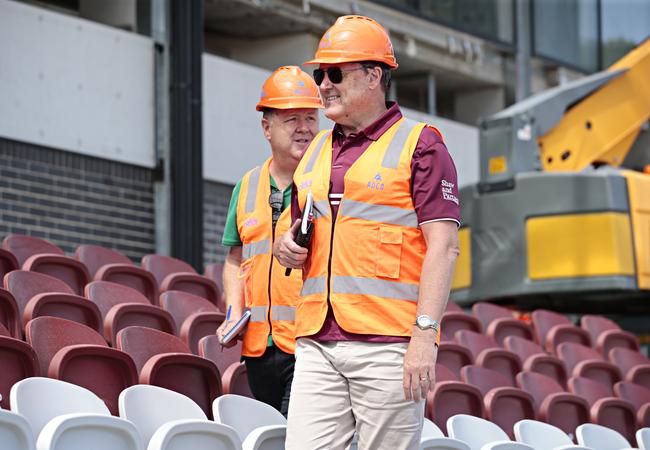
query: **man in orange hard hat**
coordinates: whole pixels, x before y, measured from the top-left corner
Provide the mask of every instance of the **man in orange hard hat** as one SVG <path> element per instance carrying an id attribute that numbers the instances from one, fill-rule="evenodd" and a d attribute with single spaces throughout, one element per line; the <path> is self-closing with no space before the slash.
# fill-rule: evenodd
<path id="1" fill-rule="evenodd" d="M 222 243 L 230 248 L 223 270 L 223 278 L 226 304 L 228 309 L 227 319 L 216 331 L 221 340 L 225 332 L 230 329 L 242 315 L 245 308 L 251 309 L 251 316 L 243 336 L 242 355 L 246 365 L 250 388 L 256 398 L 276 408 L 286 416 L 295 361 L 295 305 L 302 282 L 300 271 L 294 271 L 289 278 L 284 276 L 284 269 L 272 258 L 272 242 L 290 228 L 291 220 L 289 209 L 292 177 L 305 146 L 319 130 L 318 108 L 323 108 L 317 87 L 311 77 L 296 66 L 285 66 L 277 69 L 265 82 L 256 109 L 263 113 L 261 123 L 264 134 L 270 144 L 272 156 L 261 166 L 248 171 L 233 190 Z M 234 339 L 225 346 L 236 345 Z"/>
<path id="2" fill-rule="evenodd" d="M 396 104 L 385 100 L 392 70 L 398 67 L 387 32 L 374 20 L 361 16 L 343 16 L 322 37 L 315 58 L 306 64 L 319 64 L 313 75 L 325 104 L 325 115 L 336 123 L 333 129 L 320 132 L 307 148 L 295 172 L 292 205 L 293 227 L 274 244 L 274 255 L 286 267 L 303 269 L 303 285 L 296 312 L 296 364 L 289 409 L 286 449 L 342 449 L 348 447 L 357 431 L 359 449 L 419 449 L 425 398 L 433 386 L 441 317 L 447 302 L 456 258 L 459 253 L 457 230 L 460 221 L 456 169 L 439 132 L 431 126 L 404 118 Z M 306 207 L 309 196 L 313 202 L 313 231 L 309 247 L 303 248 L 295 243 L 301 209 Z"/>

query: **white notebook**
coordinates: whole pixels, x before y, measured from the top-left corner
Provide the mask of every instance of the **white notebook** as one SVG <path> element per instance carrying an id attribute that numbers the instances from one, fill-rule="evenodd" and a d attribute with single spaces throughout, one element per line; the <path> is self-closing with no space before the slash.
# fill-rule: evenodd
<path id="1" fill-rule="evenodd" d="M 221 342 L 222 344 L 226 344 L 237 336 L 243 331 L 247 324 L 250 318 L 251 314 L 251 310 L 246 310 L 243 314 L 241 318 L 225 333 Z"/>

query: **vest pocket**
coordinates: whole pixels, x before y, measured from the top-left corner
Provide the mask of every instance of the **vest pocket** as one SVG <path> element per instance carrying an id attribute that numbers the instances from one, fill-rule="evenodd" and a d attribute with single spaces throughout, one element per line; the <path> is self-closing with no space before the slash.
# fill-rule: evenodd
<path id="1" fill-rule="evenodd" d="M 396 279 L 399 278 L 400 273 L 401 253 L 403 237 L 400 229 L 382 226 L 380 226 L 379 233 L 378 251 L 376 261 L 376 273 L 378 276 Z"/>

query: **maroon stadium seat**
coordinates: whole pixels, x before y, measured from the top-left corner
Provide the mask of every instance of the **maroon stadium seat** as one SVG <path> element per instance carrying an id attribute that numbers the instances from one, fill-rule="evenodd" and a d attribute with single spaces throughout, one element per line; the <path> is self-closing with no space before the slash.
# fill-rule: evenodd
<path id="1" fill-rule="evenodd" d="M 20 268 L 20 267 L 16 258 L 10 251 L 0 248 L 0 280 L 6 274 L 12 271 L 12 270 L 16 270 Z"/>
<path id="2" fill-rule="evenodd" d="M 215 305 L 203 298 L 181 291 L 165 291 L 160 296 L 160 304 L 162 308 L 169 312 L 174 319 L 176 326 L 178 336 L 188 345 L 194 354 L 198 354 L 198 343 L 200 339 L 206 336 L 215 334 L 217 329 L 221 324 L 225 317 L 223 313 L 219 311 Z"/>
<path id="3" fill-rule="evenodd" d="M 5 337 L 12 337 L 9 331 L 4 325 L 0 324 L 0 336 Z"/>
<path id="4" fill-rule="evenodd" d="M 571 377 L 568 383 L 570 392 L 585 398 L 590 405 L 591 422 L 611 428 L 619 432 L 630 442 L 634 442 L 634 434 L 636 430 L 636 413 L 634 408 L 631 403 L 621 399 L 613 397 L 613 392 L 611 386 L 583 377 Z"/>
<path id="5" fill-rule="evenodd" d="M 458 344 L 469 349 L 472 354 L 475 364 L 482 367 L 495 370 L 508 378 L 510 385 L 515 386 L 515 375 L 521 371 L 521 363 L 519 357 L 515 354 L 507 350 L 500 348 L 496 342 L 491 338 L 485 335 L 471 331 L 465 330 L 460 330 L 455 334 L 455 339 Z"/>
<path id="6" fill-rule="evenodd" d="M 530 325 L 515 318 L 510 310 L 490 303 L 482 302 L 478 302 L 473 305 L 472 310 L 473 315 L 480 321 L 487 335 L 494 339 L 501 347 L 506 336 L 518 336 L 529 340 L 533 340 L 533 333 Z"/>
<path id="7" fill-rule="evenodd" d="M 143 294 L 127 286 L 106 281 L 93 281 L 86 286 L 84 295 L 98 306 L 103 319 L 103 327 L 102 332 L 106 340 L 111 344 L 115 341 L 115 337 L 120 330 L 129 326 L 143 326 L 159 330 L 171 334 L 175 334 L 176 330 L 173 319 L 169 313 L 158 307 L 151 304 Z"/>
<path id="8" fill-rule="evenodd" d="M 581 327 L 590 334 L 592 342 L 597 350 L 606 358 L 612 348 L 617 347 L 627 348 L 631 350 L 639 351 L 639 343 L 637 338 L 634 334 L 621 330 L 619 326 L 614 322 L 602 316 L 590 315 L 586 315 L 581 318 Z"/>
<path id="9" fill-rule="evenodd" d="M 637 412 L 637 428 L 650 427 L 650 390 L 644 387 L 628 381 L 622 381 L 614 384 L 614 391 L 617 397 L 631 403 Z"/>
<path id="10" fill-rule="evenodd" d="M 445 312 L 464 312 L 462 308 L 456 303 L 451 300 L 448 300 L 446 305 Z"/>
<path id="11" fill-rule="evenodd" d="M 223 281 L 223 273 L 224 263 L 212 263 L 205 266 L 204 273 L 205 276 L 215 282 L 217 286 L 222 294 L 224 292 Z"/>
<path id="12" fill-rule="evenodd" d="M 10 337 L 21 338 L 22 336 L 22 331 L 21 320 L 18 305 L 13 295 L 7 290 L 0 288 L 0 324 L 6 328 Z"/>
<path id="13" fill-rule="evenodd" d="M 64 251 L 59 247 L 45 240 L 38 238 L 24 235 L 14 234 L 6 237 L 3 241 L 2 248 L 8 251 L 15 256 L 19 267 L 21 267 L 28 258 L 37 254 L 46 254 L 65 255 Z"/>
<path id="14" fill-rule="evenodd" d="M 137 266 L 126 256 L 116 250 L 94 245 L 81 245 L 76 249 L 75 258 L 85 264 L 88 269 L 92 279 L 100 281 L 108 281 L 130 287 L 140 292 L 148 299 L 151 304 L 157 304 L 158 298 L 158 283 L 152 274 L 146 270 Z"/>
<path id="15" fill-rule="evenodd" d="M 566 392 L 555 380 L 542 374 L 531 372 L 521 372 L 517 377 L 517 386 L 532 395 L 535 402 L 538 420 L 551 424 L 561 429 L 571 436 L 575 436 L 576 427 L 590 421 L 588 402 L 584 398 Z"/>
<path id="16" fill-rule="evenodd" d="M 609 361 L 620 369 L 626 381 L 630 381 L 650 389 L 650 360 L 638 352 L 620 347 L 612 349 L 609 354 Z"/>
<path id="17" fill-rule="evenodd" d="M 564 389 L 566 389 L 568 378 L 566 368 L 563 362 L 555 356 L 549 354 L 538 344 L 528 340 L 515 336 L 509 336 L 504 341 L 505 348 L 516 354 L 522 362 L 522 371 L 541 373 L 553 379 Z"/>
<path id="18" fill-rule="evenodd" d="M 215 364 L 207 359 L 192 355 L 187 345 L 175 336 L 149 328 L 134 326 L 121 330 L 117 335 L 117 347 L 131 355 L 138 369 L 140 383 L 153 385 L 169 389 L 187 396 L 196 402 L 204 411 L 208 417 L 212 419 L 212 401 L 222 393 L 221 376 Z"/>
<path id="19" fill-rule="evenodd" d="M 435 382 L 450 381 L 460 381 L 460 379 L 457 375 L 442 364 L 436 363 L 435 368 Z"/>
<path id="20" fill-rule="evenodd" d="M 102 336 L 90 328 L 72 321 L 53 317 L 39 317 L 29 322 L 26 327 L 26 338 L 38 355 L 42 375 L 76 384 L 92 391 L 104 401 L 112 414 L 118 415 L 118 399 L 120 391 L 138 382 L 136 367 L 132 359 L 124 352 L 108 347 Z"/>
<path id="21" fill-rule="evenodd" d="M 453 341 L 456 332 L 460 330 L 468 330 L 481 333 L 482 329 L 480 322 L 474 317 L 463 312 L 451 311 L 443 313 L 441 321 L 441 339 L 444 341 Z"/>
<path id="22" fill-rule="evenodd" d="M 478 417 L 484 417 L 484 408 L 483 399 L 480 391 L 475 387 L 466 383 L 458 381 L 441 381 L 435 383 L 433 391 L 428 392 L 425 407 L 425 416 L 432 421 L 447 435 L 447 419 L 457 414 L 466 414 Z"/>
<path id="23" fill-rule="evenodd" d="M 527 419 L 535 419 L 535 413 L 533 397 L 528 393 L 520 389 L 513 387 L 514 385 L 507 377 L 496 371 L 482 367 L 472 365 L 464 367 L 461 371 L 461 377 L 463 381 L 478 388 L 483 396 L 486 414 L 486 418 L 500 427 L 513 439 L 514 435 L 513 425 L 520 420 Z"/>
<path id="24" fill-rule="evenodd" d="M 535 336 L 538 343 L 550 353 L 555 353 L 556 346 L 563 342 L 576 342 L 587 346 L 591 346 L 591 340 L 589 334 L 584 330 L 574 325 L 563 315 L 550 311 L 542 309 L 538 309 L 531 314 Z"/>
<path id="25" fill-rule="evenodd" d="M 193 267 L 186 263 L 176 258 L 154 254 L 150 254 L 143 257 L 142 262 L 142 267 L 151 272 L 157 280 L 160 292 L 171 290 L 178 290 L 190 293 L 207 299 L 218 307 L 221 311 L 225 311 L 225 307 L 220 291 L 215 282 L 204 276 L 197 274 Z"/>
<path id="26" fill-rule="evenodd" d="M 471 353 L 467 348 L 452 342 L 441 342 L 438 349 L 437 362 L 443 365 L 453 372 L 458 379 L 460 379 L 460 371 L 462 367 L 473 363 L 474 361 Z"/>
<path id="27" fill-rule="evenodd" d="M 10 391 L 11 387 L 17 382 L 25 378 L 40 375 L 40 366 L 36 354 L 30 345 L 20 340 L 10 337 L 0 336 L 0 407 L 3 409 L 9 409 Z"/>
<path id="28" fill-rule="evenodd" d="M 211 336 L 206 336 L 199 340 L 198 347 L 198 352 L 201 357 L 208 359 L 214 363 L 218 368 L 223 380 L 223 375 L 228 367 L 235 363 L 239 363 L 241 358 L 241 353 L 242 345 L 241 341 L 237 341 L 237 344 L 230 348 L 222 347 L 216 335 L 209 335 Z"/>
<path id="29" fill-rule="evenodd" d="M 561 344 L 557 347 L 558 357 L 565 363 L 568 373 L 572 376 L 585 377 L 608 385 L 610 390 L 616 382 L 620 381 L 622 377 L 619 368 L 603 359 L 601 355 L 594 349 L 576 343 L 566 342 Z"/>
<path id="30" fill-rule="evenodd" d="M 90 281 L 90 277 L 86 268 L 81 262 L 66 256 L 50 254 L 36 254 L 28 258 L 22 265 L 23 270 L 45 274 L 61 280 L 70 286 L 75 294 L 79 295 L 83 295 L 83 290 L 86 284 Z"/>
<path id="31" fill-rule="evenodd" d="M 233 363 L 226 369 L 223 375 L 223 394 L 234 394 L 252 398 L 254 398 L 249 386 L 246 367 L 244 363 Z"/>

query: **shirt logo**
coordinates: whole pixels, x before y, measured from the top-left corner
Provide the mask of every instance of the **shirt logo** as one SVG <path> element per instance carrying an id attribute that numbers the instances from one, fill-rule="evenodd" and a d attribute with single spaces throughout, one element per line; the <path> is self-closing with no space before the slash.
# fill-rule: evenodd
<path id="1" fill-rule="evenodd" d="M 245 221 L 243 225 L 244 227 L 248 227 L 256 225 L 259 223 L 259 220 L 253 216 Z"/>
<path id="2" fill-rule="evenodd" d="M 298 190 L 300 191 L 307 188 L 312 186 L 313 182 L 312 179 L 307 179 L 300 183 L 299 187 L 298 185 Z"/>
<path id="3" fill-rule="evenodd" d="M 382 183 L 382 179 L 381 172 L 377 172 L 377 173 L 372 180 L 368 181 L 367 186 L 368 189 L 371 189 L 379 191 L 383 191 L 385 187 L 385 183 Z"/>
<path id="4" fill-rule="evenodd" d="M 459 201 L 457 197 L 453 194 L 453 189 L 455 185 L 455 184 L 447 181 L 443 179 L 442 181 L 441 179 L 441 185 L 442 195 L 444 200 L 451 201 L 458 205 Z"/>

